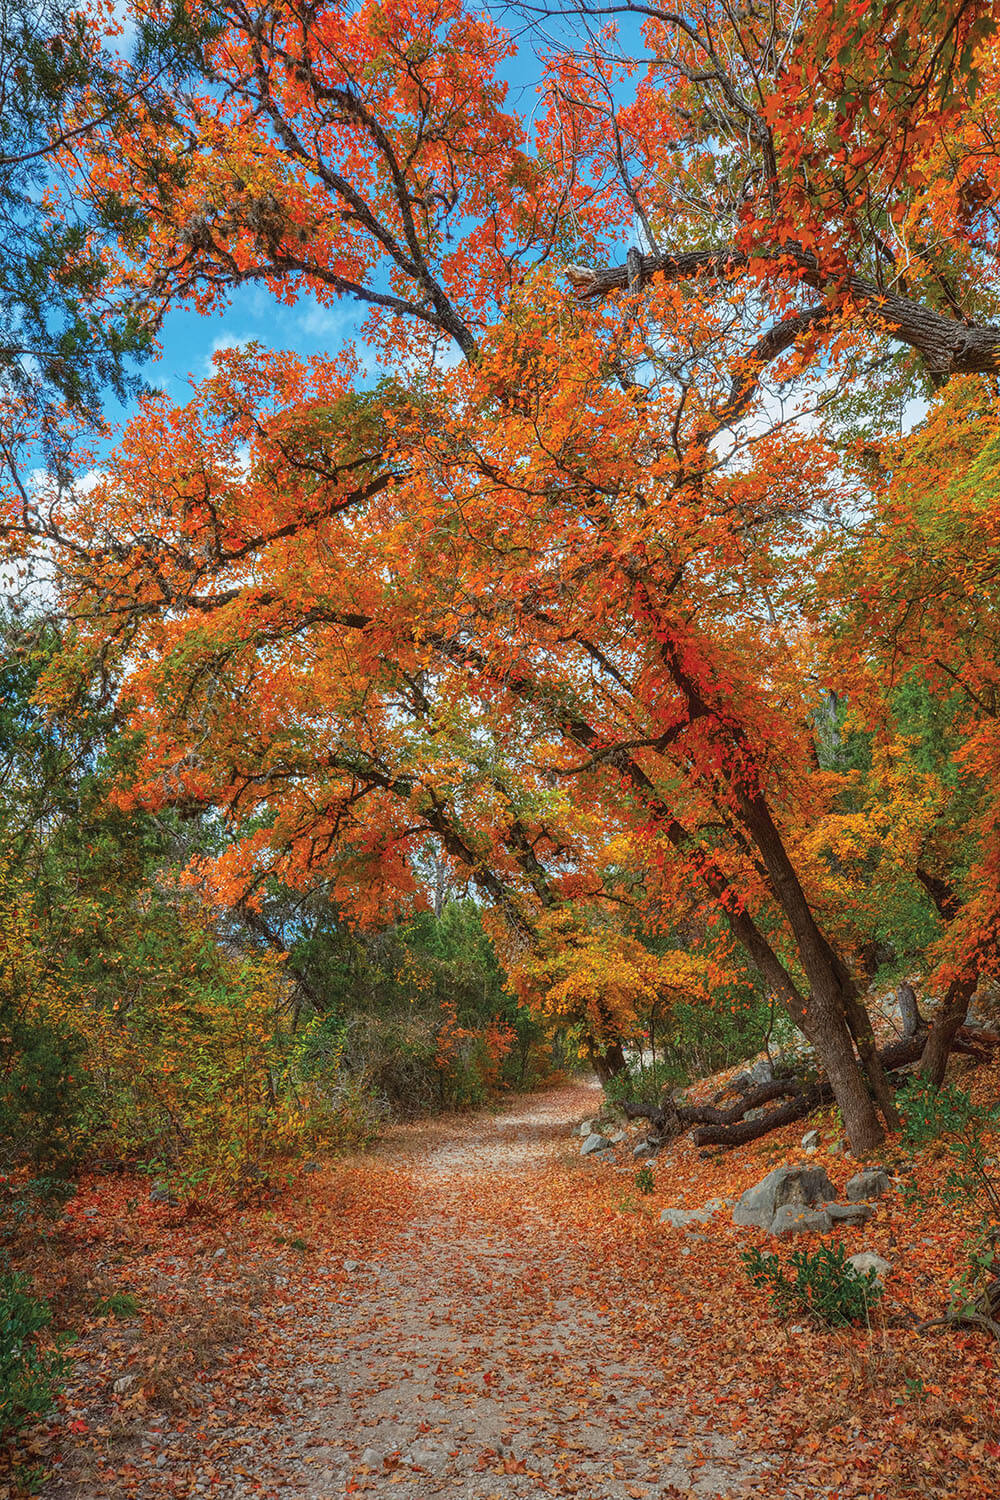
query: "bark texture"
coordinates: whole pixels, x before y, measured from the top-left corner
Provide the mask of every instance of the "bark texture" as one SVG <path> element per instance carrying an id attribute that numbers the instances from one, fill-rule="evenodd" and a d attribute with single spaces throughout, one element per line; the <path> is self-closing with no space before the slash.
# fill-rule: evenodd
<path id="1" fill-rule="evenodd" d="M 942 381 L 956 374 L 1000 372 L 1000 326 L 967 322 L 947 315 L 857 275 L 833 277 L 823 271 L 815 256 L 800 246 L 791 244 L 755 255 L 754 262 L 773 261 L 776 277 L 784 271 L 812 289 L 828 292 L 840 286 L 843 301 L 861 310 L 868 325 L 908 345 L 920 354 L 932 376 Z M 674 252 L 667 250 L 641 256 L 641 266 L 633 263 L 631 279 L 627 265 L 591 269 L 575 264 L 565 269 L 577 299 L 590 300 L 637 288 L 657 276 L 673 281 L 730 279 L 750 268 L 750 257 L 740 250 Z M 801 329 L 790 331 L 793 337 L 784 342 L 782 323 L 763 338 L 756 357 L 767 361 L 789 344 Z M 820 314 L 810 308 L 796 317 L 815 324 Z M 774 343 L 773 354 L 765 347 L 768 338 Z"/>

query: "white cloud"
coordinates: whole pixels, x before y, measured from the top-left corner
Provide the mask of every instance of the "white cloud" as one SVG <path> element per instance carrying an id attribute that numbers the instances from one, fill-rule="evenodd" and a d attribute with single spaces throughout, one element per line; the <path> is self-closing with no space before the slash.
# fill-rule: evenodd
<path id="1" fill-rule="evenodd" d="M 313 301 L 303 302 L 297 311 L 296 322 L 299 330 L 309 338 L 324 339 L 341 338 L 348 329 L 357 323 L 355 312 L 340 305 L 328 305 Z"/>
<path id="2" fill-rule="evenodd" d="M 204 376 L 208 377 L 216 373 L 216 356 L 228 350 L 244 348 L 253 341 L 249 336 L 237 336 L 223 335 L 215 338 L 212 342 L 211 348 L 204 365 Z"/>

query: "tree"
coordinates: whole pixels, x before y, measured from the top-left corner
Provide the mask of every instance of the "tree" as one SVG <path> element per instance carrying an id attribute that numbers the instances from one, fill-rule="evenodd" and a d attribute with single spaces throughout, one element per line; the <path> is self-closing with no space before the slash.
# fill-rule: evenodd
<path id="1" fill-rule="evenodd" d="M 0 459 L 4 483 L 23 504 L 27 502 L 25 467 L 39 460 L 68 475 L 73 442 L 100 425 L 103 400 L 109 389 L 121 400 L 138 388 L 133 364 L 149 353 L 157 321 L 116 278 L 111 263 L 117 247 L 133 245 L 142 232 L 142 213 L 117 184 L 104 183 L 86 198 L 72 190 L 70 168 L 94 133 L 156 127 L 165 99 L 175 93 L 197 54 L 199 36 L 181 9 L 165 4 L 137 14 L 129 61 L 112 49 L 122 30 L 111 5 L 95 4 L 81 11 L 59 0 L 2 0 L 0 7 L 0 361 Z M 150 176 L 175 171 L 150 150 Z"/>
<path id="2" fill-rule="evenodd" d="M 614 901 L 598 850 L 610 830 L 628 838 L 651 923 L 677 902 L 695 902 L 743 948 L 826 1067 L 856 1153 L 865 1154 L 897 1118 L 849 956 L 825 924 L 831 868 L 809 835 L 839 791 L 817 760 L 813 717 L 815 629 L 803 604 L 814 544 L 869 497 L 846 470 L 832 414 L 902 343 L 939 383 L 961 368 L 992 368 L 987 223 L 994 166 L 992 55 L 984 8 L 950 9 L 910 46 L 888 8 L 878 21 L 907 70 L 889 118 L 871 103 L 878 48 L 862 45 L 860 80 L 811 65 L 816 25 L 840 25 L 841 10 L 818 12 L 801 37 L 797 8 L 704 6 L 692 20 L 649 13 L 649 57 L 619 57 L 607 34 L 545 59 L 546 98 L 534 133 L 507 111 L 497 72 L 512 43 L 489 19 L 445 6 L 373 4 L 214 9 L 203 94 L 184 100 L 158 139 L 185 167 L 162 194 L 145 168 L 142 133 L 88 139 L 90 180 L 127 179 L 146 228 L 140 278 L 149 298 L 191 296 L 204 307 L 251 279 L 283 296 L 348 297 L 369 310 L 367 330 L 396 381 L 359 393 L 357 356 L 309 365 L 259 350 L 232 356 L 183 410 L 149 399 L 102 480 L 83 501 L 53 499 L 45 530 L 62 557 L 66 603 L 80 627 L 80 648 L 117 673 L 148 750 L 131 798 L 218 805 L 244 837 L 204 877 L 226 898 L 245 901 L 268 870 L 306 885 L 321 868 L 362 920 L 413 890 L 411 850 L 431 836 L 505 914 L 513 953 L 536 940 L 539 916 L 570 900 Z M 943 66 L 976 69 L 984 85 L 961 122 Z M 610 272 L 586 269 L 636 225 L 647 245 Z M 574 306 L 547 267 L 568 259 Z M 924 388 L 915 369 L 894 368 L 896 390 Z M 915 249 L 915 226 L 931 218 L 938 235 Z M 438 359 L 443 340 L 460 353 L 457 366 Z"/>
<path id="3" fill-rule="evenodd" d="M 967 377 L 950 382 L 915 435 L 887 445 L 880 457 L 889 479 L 884 504 L 836 561 L 835 594 L 850 601 L 831 645 L 834 669 L 853 680 L 860 713 L 883 744 L 891 747 L 916 700 L 935 705 L 939 722 L 921 736 L 921 748 L 937 787 L 921 808 L 902 809 L 898 791 L 889 800 L 890 816 L 907 831 L 911 852 L 907 864 L 941 918 L 943 930 L 933 949 L 937 963 L 934 980 L 946 997 L 920 1067 L 936 1085 L 943 1081 L 949 1046 L 965 1019 L 969 1002 L 981 978 L 996 972 L 1000 950 L 998 764 L 997 576 L 998 400 L 995 380 Z M 899 779 L 899 739 L 881 777 Z"/>

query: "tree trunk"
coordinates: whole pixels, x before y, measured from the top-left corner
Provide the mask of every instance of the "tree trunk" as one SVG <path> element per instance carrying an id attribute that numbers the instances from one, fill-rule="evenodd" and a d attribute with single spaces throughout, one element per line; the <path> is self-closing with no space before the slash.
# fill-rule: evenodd
<path id="1" fill-rule="evenodd" d="M 901 1123 L 878 1052 L 867 1011 L 858 996 L 846 965 L 820 928 L 762 791 L 740 795 L 740 819 L 759 851 L 773 890 L 794 936 L 798 953 L 810 985 L 810 1023 L 804 1026 L 829 1077 L 844 1118 L 845 1127 L 856 1155 L 867 1154 L 885 1137 L 861 1077 L 858 1061 L 889 1128 L 898 1128 Z M 827 1054 L 828 1044 L 836 1050 Z"/>
<path id="2" fill-rule="evenodd" d="M 842 1013 L 824 1005 L 821 1014 L 811 1018 L 807 1034 L 822 1062 L 841 1113 L 851 1149 L 856 1158 L 864 1160 L 884 1141 L 885 1132 L 865 1083 L 852 1042 L 850 1032 Z"/>
<path id="3" fill-rule="evenodd" d="M 969 1004 L 977 984 L 977 977 L 954 980 L 947 990 L 941 1009 L 935 1017 L 920 1060 L 918 1072 L 937 1089 L 944 1083 L 948 1060 L 955 1040 L 965 1021 Z"/>
<path id="4" fill-rule="evenodd" d="M 845 1007 L 849 1027 L 851 1031 L 868 1081 L 886 1125 L 892 1130 L 901 1129 L 902 1123 L 885 1070 L 880 1059 L 876 1040 L 866 1008 L 852 991 L 846 998 Z"/>
<path id="5" fill-rule="evenodd" d="M 601 1049 L 594 1043 L 587 1043 L 587 1056 L 602 1086 L 614 1077 L 626 1070 L 627 1066 L 622 1044 L 612 1043 Z"/>
<path id="6" fill-rule="evenodd" d="M 808 1116 L 815 1108 L 835 1098 L 828 1080 L 806 1085 L 797 1077 L 790 1076 L 759 1085 L 746 1087 L 737 1103 L 727 1108 L 719 1108 L 717 1104 L 677 1105 L 667 1089 L 658 1105 L 627 1101 L 623 1105 L 627 1118 L 648 1118 L 658 1135 L 671 1136 L 693 1125 L 692 1139 L 695 1145 L 720 1145 L 732 1147 L 758 1139 L 785 1124 Z M 913 1037 L 895 1039 L 880 1052 L 880 1063 L 888 1073 L 908 1067 L 920 1059 L 924 1045 L 924 1036 L 919 1034 Z M 1000 1043 L 1000 1033 L 960 1034 L 951 1043 L 952 1050 L 967 1054 L 977 1061 L 985 1061 Z M 779 1101 L 778 1107 L 766 1109 L 754 1120 L 746 1119 L 748 1111 Z"/>

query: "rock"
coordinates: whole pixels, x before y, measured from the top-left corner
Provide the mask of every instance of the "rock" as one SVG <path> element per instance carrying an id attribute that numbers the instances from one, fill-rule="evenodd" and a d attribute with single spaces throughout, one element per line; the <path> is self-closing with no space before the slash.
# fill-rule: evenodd
<path id="1" fill-rule="evenodd" d="M 136 1374 L 127 1374 L 117 1378 L 113 1383 L 112 1390 L 115 1395 L 123 1395 L 134 1384 L 137 1378 Z"/>
<path id="2" fill-rule="evenodd" d="M 164 1185 L 156 1182 L 150 1191 L 149 1198 L 151 1202 L 171 1206 L 179 1206 L 180 1202 L 179 1198 Z"/>
<path id="3" fill-rule="evenodd" d="M 873 1217 L 876 1211 L 875 1206 L 870 1203 L 858 1201 L 851 1203 L 843 1204 L 835 1202 L 827 1202 L 823 1206 L 833 1222 L 851 1225 L 861 1225 Z"/>
<path id="4" fill-rule="evenodd" d="M 707 1219 L 700 1209 L 684 1210 L 672 1208 L 665 1208 L 659 1216 L 659 1222 L 674 1228 L 685 1228 L 694 1223 L 705 1223 Z"/>
<path id="5" fill-rule="evenodd" d="M 743 1119 L 748 1122 L 753 1122 L 758 1121 L 764 1118 L 767 1112 L 765 1108 L 761 1107 L 757 1107 L 749 1110 L 744 1114 Z"/>
<path id="6" fill-rule="evenodd" d="M 767 1058 L 756 1061 L 749 1071 L 749 1075 L 754 1084 L 763 1084 L 772 1082 L 774 1078 L 774 1071 L 771 1061 Z"/>
<path id="7" fill-rule="evenodd" d="M 587 1120 L 580 1123 L 576 1128 L 575 1133 L 580 1136 L 585 1138 L 594 1132 L 595 1121 L 591 1120 Z"/>
<path id="8" fill-rule="evenodd" d="M 425 1440 L 418 1440 L 411 1445 L 405 1456 L 406 1462 L 410 1465 L 421 1468 L 431 1468 L 441 1461 L 441 1450 L 434 1444 Z"/>
<path id="9" fill-rule="evenodd" d="M 811 1152 L 817 1151 L 821 1143 L 821 1136 L 818 1130 L 814 1129 L 809 1131 L 803 1136 L 801 1144 L 804 1150 Z"/>
<path id="10" fill-rule="evenodd" d="M 611 1148 L 612 1143 L 607 1137 L 595 1132 L 591 1132 L 581 1146 L 580 1156 L 588 1156 Z"/>
<path id="11" fill-rule="evenodd" d="M 358 1268 L 358 1262 L 351 1259 L 348 1259 L 343 1261 L 343 1270 L 348 1274 L 354 1273 Z"/>
<path id="12" fill-rule="evenodd" d="M 835 1198 L 835 1189 L 824 1169 L 807 1165 L 777 1168 L 760 1182 L 744 1192 L 734 1208 L 733 1223 L 745 1227 L 770 1228 L 778 1209 L 787 1204 L 803 1207 L 820 1205 Z"/>
<path id="13" fill-rule="evenodd" d="M 801 1233 L 827 1233 L 832 1227 L 831 1216 L 824 1206 L 813 1207 L 793 1202 L 786 1202 L 778 1208 L 769 1226 L 772 1236 L 781 1237 Z"/>
<path id="14" fill-rule="evenodd" d="M 727 1206 L 725 1200 L 711 1199 L 703 1207 L 690 1210 L 667 1208 L 660 1213 L 659 1222 L 675 1228 L 686 1228 L 695 1224 L 706 1224 L 721 1209 Z"/>
<path id="15" fill-rule="evenodd" d="M 744 1092 L 753 1086 L 754 1080 L 750 1071 L 741 1071 L 729 1083 L 728 1088 L 735 1091 Z"/>
<path id="16" fill-rule="evenodd" d="M 315 1161 L 306 1161 L 303 1165 L 302 1169 L 303 1173 L 313 1173 L 320 1172 L 322 1168 L 321 1164 Z"/>
<path id="17" fill-rule="evenodd" d="M 371 1448 L 366 1448 L 361 1456 L 360 1463 L 366 1467 L 371 1468 L 381 1465 L 382 1456 L 378 1451 Z"/>
<path id="18" fill-rule="evenodd" d="M 862 1276 L 871 1270 L 876 1273 L 877 1280 L 881 1283 L 890 1268 L 890 1263 L 876 1253 L 869 1251 L 862 1251 L 848 1258 L 846 1264 L 851 1266 Z"/>
<path id="19" fill-rule="evenodd" d="M 643 1141 L 634 1146 L 632 1153 L 632 1157 L 637 1160 L 645 1158 L 652 1158 L 656 1156 L 658 1150 L 657 1146 L 648 1141 Z"/>
<path id="20" fill-rule="evenodd" d="M 609 1139 L 612 1145 L 619 1144 L 626 1139 L 626 1132 L 623 1130 L 618 1130 L 610 1135 Z"/>
<path id="21" fill-rule="evenodd" d="M 869 1168 L 858 1173 L 848 1181 L 845 1190 L 845 1195 L 850 1202 L 880 1198 L 888 1192 L 890 1187 L 890 1179 L 883 1168 Z"/>

